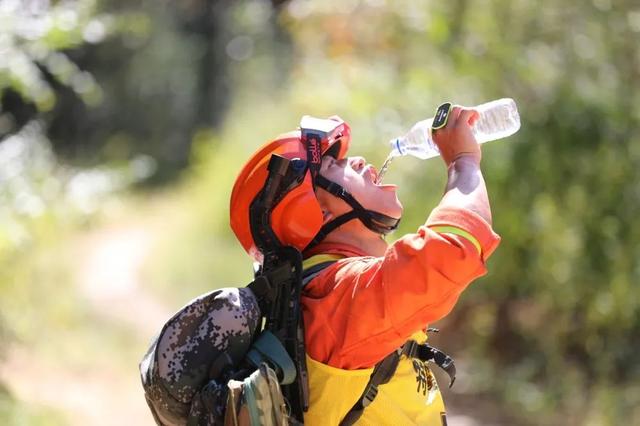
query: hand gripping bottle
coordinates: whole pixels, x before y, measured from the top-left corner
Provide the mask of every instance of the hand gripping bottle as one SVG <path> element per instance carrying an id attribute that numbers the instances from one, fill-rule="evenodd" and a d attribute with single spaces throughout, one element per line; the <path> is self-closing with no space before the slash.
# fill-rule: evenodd
<path id="1" fill-rule="evenodd" d="M 472 131 L 478 143 L 483 143 L 507 137 L 517 132 L 520 127 L 520 117 L 514 100 L 510 98 L 504 98 L 479 105 L 472 108 L 478 111 L 480 116 L 473 126 Z M 426 159 L 438 156 L 440 151 L 432 139 L 432 125 L 435 118 L 431 118 L 416 123 L 406 135 L 392 139 L 389 143 L 392 151 L 380 170 L 378 182 L 380 182 L 392 159 L 399 156 L 410 155 L 422 159 Z"/>

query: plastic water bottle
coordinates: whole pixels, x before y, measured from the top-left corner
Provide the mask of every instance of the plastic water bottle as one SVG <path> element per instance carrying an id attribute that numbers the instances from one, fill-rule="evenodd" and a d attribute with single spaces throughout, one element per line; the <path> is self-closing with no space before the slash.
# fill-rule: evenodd
<path id="1" fill-rule="evenodd" d="M 517 132 L 520 127 L 520 117 L 514 100 L 510 98 L 503 98 L 473 107 L 481 115 L 471 129 L 478 143 L 482 143 L 507 137 Z M 403 136 L 392 139 L 389 143 L 391 147 L 391 152 L 385 161 L 378 175 L 378 184 L 381 180 L 393 158 L 406 155 L 410 155 L 422 159 L 427 159 L 441 155 L 432 137 L 432 127 L 433 117 L 415 124 L 408 133 Z"/>

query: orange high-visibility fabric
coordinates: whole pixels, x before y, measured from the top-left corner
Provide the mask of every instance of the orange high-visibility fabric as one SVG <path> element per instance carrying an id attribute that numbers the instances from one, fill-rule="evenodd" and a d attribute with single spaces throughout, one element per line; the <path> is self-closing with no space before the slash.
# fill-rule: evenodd
<path id="1" fill-rule="evenodd" d="M 486 273 L 485 261 L 499 243 L 499 237 L 479 215 L 465 209 L 437 208 L 415 234 L 407 234 L 388 247 L 384 257 L 358 256 L 358 251 L 352 247 L 319 245 L 314 252 L 340 254 L 351 256 L 340 260 L 323 271 L 306 286 L 301 300 L 304 318 L 306 350 L 312 359 L 331 366 L 344 369 L 359 369 L 372 367 L 389 353 L 399 347 L 415 332 L 424 329 L 426 325 L 440 319 L 450 312 L 462 292 L 472 280 Z M 475 237 L 481 248 L 480 254 L 471 241 L 459 235 L 432 231 L 431 226 L 448 226 L 462 229 Z"/>
<path id="2" fill-rule="evenodd" d="M 437 208 L 415 234 L 406 235 L 388 247 L 383 257 L 370 257 L 350 246 L 321 244 L 306 256 L 321 254 L 336 254 L 344 257 L 324 270 L 307 284 L 301 300 L 305 327 L 305 344 L 309 363 L 310 407 L 304 417 L 307 424 L 334 424 L 340 421 L 363 391 L 373 366 L 430 323 L 440 319 L 450 312 L 461 293 L 472 280 L 486 273 L 485 261 L 499 244 L 500 238 L 480 216 L 468 210 L 452 208 Z M 442 424 L 444 405 L 437 386 L 424 398 L 416 389 L 416 378 L 411 359 L 403 358 L 391 382 L 381 386 L 379 397 L 366 409 L 358 424 L 410 424 L 431 425 Z M 465 232 L 437 232 L 431 228 L 450 230 L 455 228 Z M 474 237 L 471 242 L 465 235 Z"/>

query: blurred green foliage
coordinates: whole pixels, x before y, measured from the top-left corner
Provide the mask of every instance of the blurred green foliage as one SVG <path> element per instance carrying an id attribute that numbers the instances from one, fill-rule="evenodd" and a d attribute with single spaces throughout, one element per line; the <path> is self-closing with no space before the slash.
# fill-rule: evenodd
<path id="1" fill-rule="evenodd" d="M 43 0 L 16 1 L 8 0 L 0 8 L 0 132 L 0 138 L 14 133 L 35 117 L 42 121 L 55 152 L 69 162 L 84 165 L 126 161 L 135 155 L 147 155 L 154 159 L 157 171 L 151 178 L 157 182 L 168 180 L 187 165 L 192 136 L 199 128 L 215 126 L 221 121 L 229 96 L 225 52 L 221 44 L 226 33 L 228 2 L 208 0 L 157 3 L 150 1 L 133 3 L 116 0 L 73 0 L 58 2 Z"/>
<path id="2" fill-rule="evenodd" d="M 137 9 L 118 1 L 104 1 L 99 7 L 88 1 L 90 13 L 77 12 L 74 28 L 54 37 L 40 31 L 38 40 L 12 35 L 10 49 L 30 52 L 31 44 L 45 43 L 52 58 L 67 57 L 71 74 L 56 79 L 75 92 L 74 77 L 93 82 L 85 101 L 96 106 L 81 112 L 96 142 L 85 149 L 98 160 L 130 160 L 135 153 L 149 153 L 148 162 L 190 164 L 159 209 L 165 219 L 161 241 L 146 272 L 156 292 L 176 308 L 194 296 L 215 286 L 242 284 L 251 277 L 251 264 L 228 228 L 228 199 L 235 176 L 250 153 L 271 137 L 296 127 L 301 115 L 341 115 L 354 129 L 352 151 L 379 165 L 388 154 L 384 143 L 427 116 L 445 99 L 467 106 L 502 97 L 514 97 L 520 109 L 522 128 L 514 137 L 484 146 L 484 170 L 492 201 L 495 228 L 504 241 L 489 263 L 489 274 L 471 286 L 442 326 L 444 347 L 465 361 L 469 371 L 461 392 L 495 401 L 502 410 L 518 413 L 520 424 L 634 424 L 640 421 L 640 362 L 636 354 L 640 340 L 640 189 L 640 43 L 640 8 L 631 0 L 564 1 L 478 0 L 426 1 L 345 0 L 270 2 L 263 1 L 227 2 L 192 1 L 154 9 L 145 2 Z M 398 235 L 413 231 L 436 205 L 444 186 L 444 167 L 439 161 L 402 158 L 393 162 L 386 181 L 398 183 L 406 212 Z M 20 189 L 0 207 L 0 241 L 16 241 L 16 222 L 33 237 L 33 245 L 66 234 L 65 215 L 37 214 L 23 224 L 36 204 Z M 48 118 L 55 92 L 47 78 L 34 84 L 26 74 L 4 65 L 21 56 L 13 53 L 9 62 L 0 62 L 0 89 L 9 88 L 45 113 L 46 123 L 64 127 L 70 116 L 60 111 Z M 13 268 L 0 268 L 0 292 L 7 295 L 9 278 L 16 284 L 29 282 Z M 106 41 L 97 50 L 83 34 L 92 22 L 101 23 Z M 0 264 L 6 265 L 27 257 L 31 246 L 7 252 L 5 242 Z M 54 65 L 29 57 L 18 66 L 41 70 Z M 130 33 L 109 23 L 122 21 L 111 16 L 131 16 Z M 60 196 L 39 196 L 46 212 Z M 70 140 L 88 132 L 63 133 Z M 17 128 L 5 125 L 4 132 L 15 134 Z M 50 5 L 52 14 L 65 3 Z M 74 204 L 61 200 L 60 209 Z M 86 219 L 82 208 L 71 207 Z M 0 122 L 9 122 L 0 110 Z"/>
<path id="3" fill-rule="evenodd" d="M 32 105 L 39 112 L 51 111 L 56 102 L 55 83 L 63 85 L 69 88 L 84 101 L 90 104 L 96 104 L 100 102 L 102 94 L 92 75 L 79 69 L 64 51 L 86 43 L 94 44 L 103 40 L 111 30 L 111 18 L 107 15 L 100 16 L 96 12 L 96 0 L 84 0 L 82 1 L 58 2 L 31 1 L 27 4 L 17 1 L 5 1 L 0 8 L 0 57 L 0 92 L 3 96 L 3 110 L 0 110 L 0 136 L 14 132 L 23 124 L 25 111 L 11 108 L 11 98 L 17 95 L 23 100 L 23 110 Z"/>
<path id="4" fill-rule="evenodd" d="M 489 264 L 490 274 L 472 286 L 445 325 L 449 334 L 448 345 L 471 362 L 470 391 L 493 396 L 522 414 L 522 421 L 535 415 L 534 423 L 614 424 L 640 418 L 640 364 L 635 354 L 640 335 L 640 297 L 636 289 L 640 276 L 639 176 L 640 164 L 640 102 L 637 86 L 640 75 L 640 11 L 629 1 L 568 2 L 460 1 L 449 2 L 367 1 L 290 2 L 277 18 L 293 40 L 283 60 L 290 64 L 290 78 L 284 85 L 274 78 L 281 65 L 258 12 L 260 1 L 238 7 L 238 36 L 252 39 L 253 55 L 236 66 L 235 84 L 240 87 L 224 130 L 213 142 L 204 162 L 206 170 L 193 180 L 211 233 L 223 231 L 227 225 L 225 202 L 231 182 L 247 155 L 263 140 L 296 126 L 301 114 L 324 116 L 336 113 L 351 122 L 354 138 L 353 151 L 379 164 L 386 155 L 384 142 L 431 113 L 442 99 L 472 105 L 501 97 L 515 97 L 524 123 L 517 136 L 484 147 L 484 169 L 492 197 L 495 226 L 504 242 Z M 387 180 L 400 183 L 406 212 L 399 234 L 415 229 L 436 204 L 444 184 L 444 168 L 436 159 L 425 163 L 402 158 L 393 164 Z"/>

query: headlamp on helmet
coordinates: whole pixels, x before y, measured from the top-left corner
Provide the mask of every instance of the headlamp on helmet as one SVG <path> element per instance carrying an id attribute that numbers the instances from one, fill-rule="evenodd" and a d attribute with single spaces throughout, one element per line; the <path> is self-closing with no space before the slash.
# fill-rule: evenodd
<path id="1" fill-rule="evenodd" d="M 350 142 L 350 128 L 343 120 L 336 116 L 326 119 L 320 119 L 306 116 L 301 119 L 300 130 L 284 134 L 262 146 L 248 161 L 242 169 L 233 187 L 230 204 L 230 220 L 232 229 L 247 252 L 258 262 L 263 263 L 265 253 L 272 245 L 291 246 L 302 251 L 316 235 L 322 227 L 323 219 L 322 211 L 314 193 L 314 180 L 318 173 L 323 155 L 331 155 L 338 159 L 345 158 Z"/>

